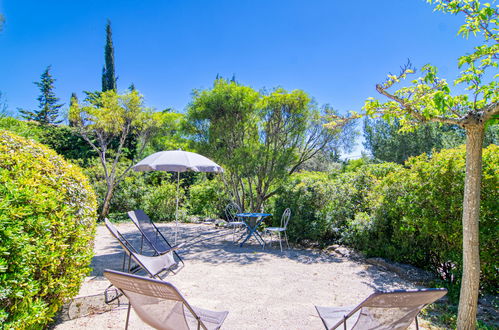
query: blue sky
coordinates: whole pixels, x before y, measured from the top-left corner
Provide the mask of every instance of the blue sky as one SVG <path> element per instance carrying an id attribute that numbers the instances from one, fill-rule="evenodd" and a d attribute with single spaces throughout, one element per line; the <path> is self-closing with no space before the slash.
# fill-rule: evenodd
<path id="1" fill-rule="evenodd" d="M 340 111 L 360 110 L 366 97 L 377 96 L 373 86 L 385 78 L 388 72 L 395 72 L 409 58 L 417 68 L 429 62 L 440 67 L 441 75 L 451 80 L 457 75 L 456 57 L 472 50 L 473 43 L 455 35 L 464 18 L 435 12 L 424 0 L 293 1 L 253 0 L 130 1 L 122 0 L 50 1 L 5 0 L 0 3 L 0 9 L 7 21 L 0 35 L 0 89 L 6 97 L 10 109 L 36 107 L 37 87 L 33 84 L 48 65 L 52 65 L 57 96 L 67 105 L 71 93 L 76 92 L 82 99 L 84 90 L 99 90 L 104 59 L 105 24 L 108 17 L 112 22 L 118 88 L 123 91 L 133 82 L 145 96 L 147 104 L 159 110 L 170 107 L 183 111 L 188 103 L 193 89 L 209 88 L 217 74 L 230 78 L 234 74 L 239 82 L 257 89 L 280 86 L 288 90 L 303 89 L 321 104 L 328 103 Z"/>

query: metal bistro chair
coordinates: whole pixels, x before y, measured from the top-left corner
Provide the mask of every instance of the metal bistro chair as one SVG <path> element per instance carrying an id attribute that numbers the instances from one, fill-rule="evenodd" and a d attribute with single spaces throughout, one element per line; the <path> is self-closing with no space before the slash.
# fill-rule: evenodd
<path id="1" fill-rule="evenodd" d="M 356 307 L 323 307 L 315 306 L 318 313 L 326 329 L 330 330 L 339 328 L 346 329 L 366 330 L 367 329 L 394 329 L 398 330 L 407 329 L 414 320 L 416 329 L 419 329 L 417 317 L 420 312 L 426 305 L 430 304 L 444 296 L 448 291 L 445 289 L 424 289 L 420 290 L 400 290 L 389 292 L 376 292 L 371 295 Z M 348 327 L 346 321 L 350 321 Z"/>
<path id="2" fill-rule="evenodd" d="M 233 243 L 235 240 L 236 232 L 238 228 L 245 228 L 245 225 L 246 226 L 244 222 L 239 220 L 236 216 L 236 214 L 241 213 L 241 209 L 238 205 L 233 202 L 231 202 L 226 206 L 225 211 L 226 218 L 227 222 L 227 227 L 232 228 L 233 228 Z"/>
<path id="3" fill-rule="evenodd" d="M 125 328 L 128 329 L 128 325 L 131 306 L 143 322 L 157 329 L 164 330 L 187 330 L 194 329 L 215 330 L 220 328 L 228 314 L 227 311 L 220 312 L 207 310 L 191 306 L 173 284 L 167 282 L 105 269 L 104 276 L 128 298 L 129 302 Z"/>
<path id="4" fill-rule="evenodd" d="M 281 233 L 284 233 L 284 235 L 288 249 L 289 249 L 289 245 L 286 230 L 287 232 L 287 226 L 290 219 L 291 214 L 291 210 L 288 208 L 286 208 L 282 215 L 280 225 L 280 227 L 268 227 L 264 230 L 270 235 L 271 239 L 271 245 L 273 241 L 273 234 L 277 234 L 279 239 L 280 249 L 282 253 L 282 247 L 282 240 Z"/>
<path id="5" fill-rule="evenodd" d="M 144 211 L 140 210 L 128 211 L 128 215 L 142 234 L 140 252 L 142 253 L 144 242 L 153 250 L 155 255 L 161 255 L 172 251 L 176 262 L 180 266 L 174 270 L 177 272 L 185 266 L 184 262 L 175 250 L 171 251 L 173 247 L 168 241 L 161 232 Z M 180 248 L 185 244 L 179 244 L 175 246 L 176 250 Z"/>

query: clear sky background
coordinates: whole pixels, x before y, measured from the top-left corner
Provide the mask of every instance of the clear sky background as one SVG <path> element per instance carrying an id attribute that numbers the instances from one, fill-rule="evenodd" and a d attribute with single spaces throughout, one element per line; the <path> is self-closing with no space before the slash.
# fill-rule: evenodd
<path id="1" fill-rule="evenodd" d="M 4 29 L 0 34 L 0 88 L 13 112 L 18 108 L 35 109 L 39 92 L 34 83 L 48 65 L 52 65 L 56 93 L 67 106 L 72 91 L 82 99 L 84 90 L 100 90 L 104 51 L 106 18 L 112 22 L 118 90 L 125 90 L 132 82 L 145 97 L 147 104 L 159 110 L 170 107 L 183 112 L 189 101 L 193 89 L 210 88 L 217 74 L 230 79 L 234 74 L 238 82 L 257 89 L 280 86 L 288 90 L 303 89 L 320 104 L 328 103 L 341 112 L 360 110 L 367 97 L 376 96 L 375 84 L 384 80 L 388 72 L 398 73 L 400 66 L 410 59 L 417 68 L 429 62 L 440 67 L 440 75 L 451 81 L 458 73 L 456 58 L 472 50 L 473 42 L 457 36 L 457 30 L 464 18 L 433 11 L 433 7 L 422 0 L 364 0 L 350 1 L 328 0 L 176 0 L 162 1 L 92 0 L 78 1 L 0 0 L 0 11 L 6 18 Z"/>

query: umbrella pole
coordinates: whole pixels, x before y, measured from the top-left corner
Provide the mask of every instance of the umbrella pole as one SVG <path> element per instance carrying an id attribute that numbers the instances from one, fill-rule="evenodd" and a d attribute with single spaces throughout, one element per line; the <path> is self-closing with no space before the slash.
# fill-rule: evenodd
<path id="1" fill-rule="evenodd" d="M 176 221 L 175 236 L 174 243 L 176 246 L 177 242 L 178 226 L 178 212 L 179 194 L 179 173 L 181 172 L 177 172 L 177 184 L 176 209 Z"/>

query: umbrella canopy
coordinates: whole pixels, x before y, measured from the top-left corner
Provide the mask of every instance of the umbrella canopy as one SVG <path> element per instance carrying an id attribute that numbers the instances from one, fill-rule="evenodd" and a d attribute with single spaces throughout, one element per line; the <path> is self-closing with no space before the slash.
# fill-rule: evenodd
<path id="1" fill-rule="evenodd" d="M 195 153 L 179 150 L 175 150 L 171 151 L 163 151 L 155 153 L 147 157 L 132 167 L 136 171 L 160 171 L 183 172 L 187 171 L 202 172 L 213 172 L 218 173 L 223 171 L 222 167 L 204 156 Z"/>
<path id="2" fill-rule="evenodd" d="M 176 224 L 175 233 L 175 244 L 177 243 L 178 225 L 178 208 L 179 198 L 178 194 L 179 188 L 179 173 L 187 171 L 202 172 L 213 172 L 218 173 L 223 172 L 222 167 L 204 156 L 195 153 L 179 150 L 173 150 L 171 151 L 163 151 L 155 153 L 145 158 L 132 167 L 135 171 L 162 171 L 177 172 L 177 191 L 175 220 Z"/>

